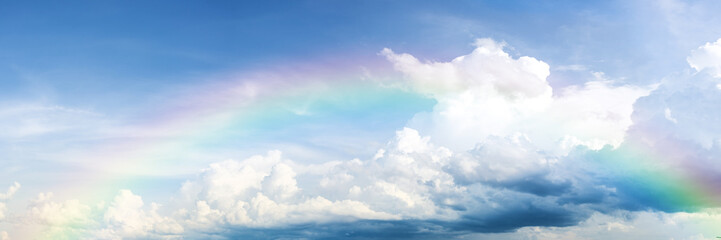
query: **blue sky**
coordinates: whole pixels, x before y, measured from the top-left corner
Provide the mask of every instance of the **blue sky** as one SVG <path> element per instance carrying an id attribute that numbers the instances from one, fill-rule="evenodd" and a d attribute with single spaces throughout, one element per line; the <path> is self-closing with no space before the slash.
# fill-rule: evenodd
<path id="1" fill-rule="evenodd" d="M 329 56 L 341 59 L 340 53 L 373 59 L 379 50 L 386 47 L 416 54 L 427 59 L 446 60 L 467 52 L 475 38 L 488 37 L 508 42 L 516 50 L 512 53 L 531 55 L 559 65 L 584 64 L 597 66 L 598 71 L 631 75 L 647 81 L 664 75 L 637 77 L 642 73 L 653 73 L 654 67 L 683 66 L 686 52 L 713 38 L 720 30 L 708 29 L 701 31 L 681 29 L 683 37 L 675 36 L 666 19 L 648 2 L 520 2 L 456 2 L 452 4 L 436 2 L 378 2 L 356 3 L 313 1 L 284 2 L 261 4 L 230 2 L 219 4 L 191 3 L 187 4 L 96 1 L 72 3 L 8 3 L 2 14 L 3 75 L 5 88 L 12 88 L 18 97 L 29 94 L 56 95 L 54 100 L 77 104 L 85 102 L 76 98 L 95 98 L 111 104 L 121 104 L 94 94 L 112 89 L 119 95 L 146 96 L 166 87 L 168 83 L 189 82 L 220 72 L 251 70 L 282 62 L 296 62 L 304 59 Z M 663 58 L 657 49 L 664 49 Z"/>
<path id="2" fill-rule="evenodd" d="M 143 1 L 3 2 L 0 8 L 0 188 L 0 228 L 0 239 L 134 239 L 335 238 L 614 239 L 656 238 L 707 239 L 721 235 L 714 227 L 721 223 L 721 163 L 721 111 L 718 104 L 721 97 L 721 5 L 713 1 L 631 1 L 243 1 L 205 2 Z"/>

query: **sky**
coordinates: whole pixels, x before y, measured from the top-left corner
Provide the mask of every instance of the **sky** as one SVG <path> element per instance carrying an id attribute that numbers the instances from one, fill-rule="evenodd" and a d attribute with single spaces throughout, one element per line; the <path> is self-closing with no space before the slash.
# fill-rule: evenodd
<path id="1" fill-rule="evenodd" d="M 613 239 L 716 239 L 721 233 L 721 73 L 721 1 L 649 1 L 322 1 L 106 1 L 0 1 L 0 239 Z"/>

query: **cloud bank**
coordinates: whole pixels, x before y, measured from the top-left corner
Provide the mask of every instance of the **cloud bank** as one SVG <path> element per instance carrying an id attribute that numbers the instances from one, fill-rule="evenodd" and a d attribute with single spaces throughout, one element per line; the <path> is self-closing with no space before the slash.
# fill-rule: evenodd
<path id="1" fill-rule="evenodd" d="M 529 56 L 514 58 L 504 50 L 504 44 L 490 39 L 479 39 L 472 53 L 444 62 L 424 62 L 409 54 L 398 54 L 387 48 L 380 53 L 405 77 L 390 84 L 422 94 L 437 101 L 431 112 L 418 113 L 371 157 L 311 164 L 306 161 L 285 158 L 279 149 L 242 160 L 230 160 L 214 163 L 183 184 L 176 196 L 163 205 L 153 203 L 146 205 L 142 197 L 122 189 L 110 203 L 85 204 L 77 200 L 52 201 L 52 193 L 40 193 L 22 216 L 24 224 L 45 225 L 44 236 L 73 236 L 106 239 L 189 238 L 330 238 L 340 236 L 363 238 L 437 238 L 481 234 L 506 238 L 520 238 L 529 235 L 539 238 L 592 238 L 604 229 L 608 236 L 647 236 L 649 229 L 673 226 L 684 234 L 678 237 L 709 237 L 679 226 L 689 222 L 719 223 L 717 179 L 721 166 L 713 160 L 721 156 L 721 129 L 714 128 L 721 114 L 715 107 L 721 97 L 717 89 L 708 87 L 718 76 L 714 55 L 719 42 L 706 44 L 693 52 L 687 61 L 693 69 L 710 74 L 680 76 L 652 86 L 632 86 L 609 79 L 599 72 L 583 84 L 553 89 L 546 80 L 551 72 L 548 64 Z M 20 186 L 15 183 L 0 200 L 8 199 Z M 687 189 L 689 185 L 699 186 L 699 191 Z M 0 217 L 5 212 L 0 201 Z"/>

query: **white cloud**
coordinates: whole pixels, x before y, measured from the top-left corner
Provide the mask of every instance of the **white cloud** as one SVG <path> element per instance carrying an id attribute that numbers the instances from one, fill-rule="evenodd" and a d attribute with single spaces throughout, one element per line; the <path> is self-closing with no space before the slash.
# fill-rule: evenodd
<path id="1" fill-rule="evenodd" d="M 658 136 L 669 135 L 676 139 L 695 142 L 707 149 L 712 149 L 715 144 L 721 137 L 721 125 L 716 124 L 721 118 L 721 109 L 718 104 L 721 99 L 721 95 L 715 86 L 716 82 L 705 74 L 700 75 L 682 75 L 667 78 L 664 83 L 654 92 L 636 103 L 633 116 L 637 131 Z M 661 141 L 665 137 L 643 137 L 651 141 Z"/>
<path id="2" fill-rule="evenodd" d="M 277 163 L 272 169 L 270 175 L 263 180 L 262 187 L 265 193 L 273 199 L 281 201 L 289 199 L 294 196 L 300 190 L 297 185 L 295 178 L 296 174 L 293 169 L 289 166 L 282 163 Z"/>
<path id="3" fill-rule="evenodd" d="M 42 238 L 70 238 L 73 236 L 81 236 L 87 232 L 86 228 L 94 223 L 93 216 L 93 209 L 77 200 L 78 199 L 72 199 L 60 202 L 52 201 L 53 197 L 52 192 L 38 194 L 37 198 L 30 201 L 30 203 L 24 215 L 20 220 L 20 226 L 19 231 L 11 232 L 15 236 L 32 236 Z"/>
<path id="4" fill-rule="evenodd" d="M 140 196 L 135 195 L 128 190 L 121 190 L 110 205 L 103 215 L 103 219 L 106 224 L 106 228 L 101 230 L 97 234 L 98 237 L 111 239 L 134 238 L 149 238 L 155 234 L 168 236 L 180 234 L 184 231 L 183 227 L 174 220 L 168 217 L 159 216 L 158 211 L 159 205 L 155 203 L 151 204 L 151 209 L 147 212 L 143 210 L 144 203 Z"/>
<path id="5" fill-rule="evenodd" d="M 702 46 L 699 47 L 691 52 L 691 55 L 687 59 L 687 61 L 691 67 L 700 72 L 701 71 L 707 70 L 709 74 L 717 78 L 721 78 L 721 39 L 716 40 L 718 41 L 712 43 L 708 42 Z"/>
<path id="6" fill-rule="evenodd" d="M 385 49 L 381 52 L 394 64 L 395 68 L 408 76 L 409 84 L 414 90 L 436 97 L 446 96 L 469 90 L 480 91 L 488 91 L 500 94 L 510 99 L 521 98 L 532 98 L 551 95 L 551 88 L 547 85 L 546 78 L 550 73 L 548 64 L 531 57 L 522 57 L 518 59 L 513 59 L 503 51 L 504 44 L 498 43 L 490 39 L 479 39 L 475 42 L 477 47 L 471 54 L 458 57 L 449 62 L 435 62 L 423 63 L 409 54 L 395 54 L 391 49 Z"/>
<path id="7" fill-rule="evenodd" d="M 536 151 L 524 134 L 506 138 L 491 137 L 480 143 L 476 149 L 472 150 L 470 155 L 462 155 L 452 163 L 453 169 L 457 171 L 456 178 L 461 177 L 467 181 L 475 182 L 488 181 L 504 181 L 517 179 L 521 179 L 525 177 L 547 171 L 549 167 L 555 164 L 556 159 L 551 159 Z"/>
<path id="8" fill-rule="evenodd" d="M 668 120 L 674 123 L 678 123 L 677 119 L 675 119 L 672 115 L 672 113 L 670 109 L 668 108 L 667 107 L 664 111 L 664 117 Z"/>
<path id="9" fill-rule="evenodd" d="M 543 196 L 562 194 L 569 186 L 568 180 L 557 176 L 548 176 L 552 168 L 558 167 L 556 159 L 550 159 L 539 153 L 528 143 L 528 139 L 521 135 L 508 139 L 491 139 L 472 152 L 455 153 L 444 147 L 434 145 L 431 138 L 420 135 L 415 129 L 405 128 L 396 132 L 396 137 L 391 141 L 372 158 L 365 160 L 355 159 L 318 165 L 305 165 L 286 159 L 277 151 L 271 151 L 265 156 L 254 156 L 242 161 L 230 160 L 213 164 L 202 172 L 198 179 L 184 184 L 182 191 L 184 195 L 185 207 L 174 214 L 190 229 L 197 231 L 220 231 L 224 228 L 236 228 L 279 227 L 307 223 L 339 223 L 361 220 L 430 220 L 457 221 L 467 214 L 477 214 L 484 217 L 478 221 L 500 229 L 513 229 L 513 227 L 489 224 L 494 221 L 493 216 L 500 214 L 524 214 L 515 209 L 541 209 L 539 214 L 560 214 L 561 221 L 575 221 L 575 213 Z M 524 187 L 516 188 L 512 184 L 525 181 L 548 189 L 540 192 Z"/>
<path id="10" fill-rule="evenodd" d="M 572 86 L 560 90 L 559 97 L 555 98 L 553 102 L 546 111 L 527 122 L 523 122 L 516 129 L 525 129 L 535 143 L 541 145 L 543 149 L 553 149 L 553 145 L 561 143 L 561 147 L 566 150 L 576 145 L 585 145 L 592 149 L 599 149 L 606 145 L 618 146 L 623 141 L 626 131 L 632 124 L 631 114 L 633 113 L 633 105 L 637 99 L 650 93 L 651 89 L 631 86 L 613 86 L 611 81 L 598 80 L 585 83 L 582 87 Z"/>
<path id="11" fill-rule="evenodd" d="M 0 193 L 0 200 L 7 200 L 11 198 L 18 190 L 20 188 L 20 184 L 18 182 L 14 182 L 8 189 L 5 194 Z M 0 220 L 4 220 L 6 217 L 7 207 L 6 203 L 2 202 L 0 202 Z"/>
<path id="12" fill-rule="evenodd" d="M 186 224 L 193 228 L 200 229 L 211 228 L 228 224 L 232 226 L 265 227 L 311 222 L 346 221 L 356 219 L 398 219 L 392 214 L 372 210 L 366 203 L 350 199 L 329 200 L 327 196 L 319 195 L 311 195 L 304 192 L 304 188 L 298 186 L 296 178 L 299 170 L 305 175 L 313 175 L 313 170 L 307 171 L 313 166 L 304 166 L 282 158 L 280 151 L 270 151 L 267 156 L 254 156 L 243 161 L 228 160 L 223 162 L 211 164 L 210 168 L 204 170 L 199 180 L 185 183 L 182 191 L 189 206 L 175 213 L 186 220 Z M 317 188 L 314 183 L 307 188 Z"/>
<path id="13" fill-rule="evenodd" d="M 397 54 L 386 48 L 382 53 L 394 64 L 395 68 L 405 74 L 404 84 L 410 88 L 435 98 L 438 102 L 432 113 L 419 113 L 408 125 L 435 138 L 436 142 L 456 150 L 466 150 L 490 136 L 512 136 L 520 133 L 528 136 L 541 150 L 564 154 L 575 145 L 584 145 L 597 150 L 607 144 L 617 146 L 622 142 L 626 130 L 632 123 L 633 104 L 638 98 L 649 94 L 653 87 L 616 86 L 600 74 L 596 74 L 596 79 L 581 86 L 572 86 L 559 90 L 559 95 L 553 96 L 551 87 L 546 80 L 549 74 L 549 65 L 539 60 L 526 56 L 515 59 L 503 51 L 503 45 L 489 39 L 479 39 L 476 44 L 477 48 L 471 54 L 455 58 L 449 62 L 422 62 L 408 54 Z"/>
<path id="14" fill-rule="evenodd" d="M 5 213 L 7 210 L 7 206 L 4 204 L 6 203 L 0 202 L 0 220 L 4 220 L 6 216 L 5 217 Z"/>
<path id="15" fill-rule="evenodd" d="M 0 200 L 6 200 L 10 198 L 19 190 L 21 186 L 18 182 L 14 182 L 13 185 L 10 186 L 6 192 L 7 193 L 0 193 Z"/>
<path id="16" fill-rule="evenodd" d="M 172 218 L 158 214 L 160 204 L 152 203 L 149 209 L 144 208 L 144 204 L 140 196 L 135 195 L 128 190 L 121 190 L 111 203 L 106 206 L 103 202 L 97 203 L 94 208 L 75 199 L 71 199 L 59 202 L 53 201 L 53 193 L 40 193 L 37 198 L 31 201 L 24 218 L 18 220 L 13 223 L 19 226 L 16 236 L 41 236 L 45 238 L 76 238 L 81 237 L 92 239 L 165 239 L 177 237 L 184 232 L 183 227 Z"/>
<path id="17" fill-rule="evenodd" d="M 78 200 L 74 199 L 61 202 L 55 202 L 50 200 L 53 198 L 53 193 L 50 192 L 46 193 L 40 193 L 36 199 L 32 201 L 28 211 L 29 219 L 34 222 L 51 226 L 81 226 L 92 221 L 91 216 L 92 208 L 79 202 Z"/>
<path id="18" fill-rule="evenodd" d="M 369 220 L 388 220 L 408 218 L 437 218 L 454 212 L 437 206 L 433 199 L 435 194 L 457 192 L 463 190 L 453 184 L 453 178 L 442 170 L 452 154 L 448 149 L 436 147 L 428 143 L 429 138 L 420 136 L 416 130 L 404 129 L 397 132 L 397 138 L 388 145 L 389 149 L 380 150 L 383 154 L 369 161 L 354 160 L 314 166 L 299 164 L 281 157 L 280 151 L 272 151 L 266 156 L 255 156 L 243 161 L 226 161 L 214 164 L 203 172 L 199 179 L 185 184 L 183 190 L 190 207 L 177 213 L 187 220 L 187 224 L 196 228 L 211 228 L 226 224 L 233 226 L 266 227 L 312 222 L 342 222 L 362 219 Z M 298 177 L 306 184 L 298 187 Z"/>

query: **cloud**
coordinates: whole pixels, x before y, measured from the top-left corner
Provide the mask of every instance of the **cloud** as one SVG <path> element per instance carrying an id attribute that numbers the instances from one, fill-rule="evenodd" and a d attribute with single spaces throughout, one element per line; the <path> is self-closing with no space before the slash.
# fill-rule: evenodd
<path id="1" fill-rule="evenodd" d="M 88 127 L 101 123 L 101 116 L 97 113 L 89 111 L 54 105 L 36 104 L 21 104 L 7 106 L 6 104 L 0 104 L 0 138 L 13 140 L 22 139 L 69 131 L 85 131 L 94 130 Z"/>
<path id="2" fill-rule="evenodd" d="M 21 186 L 18 182 L 14 182 L 8 189 L 5 194 L 0 193 L 0 200 L 6 200 L 10 198 L 19 190 Z"/>
<path id="3" fill-rule="evenodd" d="M 566 153 L 575 146 L 581 145 L 600 150 L 605 144 L 617 146 L 622 142 L 626 130 L 632 123 L 633 104 L 638 98 L 648 95 L 654 86 L 642 87 L 616 84 L 599 73 L 595 74 L 596 78 L 580 86 L 570 86 L 560 89 L 556 95 L 546 79 L 550 73 L 549 65 L 542 61 L 526 56 L 515 59 L 503 50 L 504 44 L 488 39 L 479 39 L 476 43 L 476 49 L 470 54 L 458 57 L 449 62 L 422 62 L 409 54 L 397 54 L 387 48 L 381 52 L 405 77 L 401 83 L 416 91 L 423 93 L 439 101 L 431 113 L 418 113 L 408 125 L 434 137 L 435 141 L 456 150 L 466 150 L 490 136 L 506 137 L 524 133 L 540 150 L 561 154 Z"/>
<path id="4" fill-rule="evenodd" d="M 157 211 L 160 205 L 155 203 L 151 204 L 151 208 L 147 212 L 143 210 L 144 203 L 140 196 L 134 194 L 128 190 L 121 190 L 104 213 L 103 218 L 106 227 L 98 232 L 96 236 L 103 239 L 135 239 L 167 237 L 182 234 L 184 230 L 176 221 L 168 217 L 160 216 Z"/>
<path id="5" fill-rule="evenodd" d="M 530 227 L 519 229 L 517 232 L 493 235 L 478 236 L 479 239 L 713 239 L 719 234 L 716 227 L 721 221 L 721 216 L 718 209 L 710 209 L 700 212 L 690 213 L 634 212 L 620 212 L 613 214 L 594 213 L 591 217 L 575 226 L 561 228 L 557 227 Z"/>
<path id="6" fill-rule="evenodd" d="M 8 200 L 9 199 L 17 192 L 20 187 L 20 185 L 18 182 L 14 182 L 8 189 L 6 193 L 2 194 L 0 194 L 0 201 Z M 0 202 L 0 221 L 5 219 L 7 213 L 6 213 L 8 209 L 5 202 Z"/>
<path id="7" fill-rule="evenodd" d="M 664 117 L 668 120 L 674 123 L 676 123 L 679 121 L 673 117 L 672 114 L 671 110 L 668 108 L 666 108 L 664 112 Z"/>
<path id="8" fill-rule="evenodd" d="M 650 95 L 639 98 L 634 105 L 632 117 L 633 124 L 627 130 L 623 142 L 616 148 L 609 147 L 594 151 L 579 149 L 572 151 L 569 157 L 576 163 L 585 162 L 575 168 L 592 178 L 586 178 L 587 186 L 603 186 L 613 190 L 606 198 L 608 203 L 605 207 L 612 210 L 624 209 L 634 211 L 695 212 L 718 207 L 721 194 L 717 189 L 721 168 L 717 160 L 721 155 L 721 130 L 716 123 L 721 120 L 721 112 L 718 107 L 721 97 L 714 85 L 716 81 L 708 74 L 678 74 L 667 77 Z M 571 192 L 583 193 L 583 189 L 575 189 Z M 575 167 L 565 166 L 571 170 Z"/>
<path id="9" fill-rule="evenodd" d="M 23 218 L 14 222 L 34 236 L 43 236 L 43 238 L 81 238 L 104 239 L 170 239 L 179 237 L 184 231 L 183 227 L 173 219 L 158 213 L 160 205 L 152 202 L 150 209 L 145 208 L 141 197 L 134 194 L 128 190 L 121 190 L 111 203 L 107 205 L 102 201 L 92 206 L 75 199 L 71 199 L 63 201 L 53 201 L 53 193 L 40 193 L 37 198 L 31 201 Z M 29 233 L 20 231 L 18 235 L 22 236 Z"/>
<path id="10" fill-rule="evenodd" d="M 533 98 L 551 95 L 551 88 L 547 85 L 546 78 L 550 73 L 548 64 L 531 57 L 522 57 L 518 59 L 513 59 L 503 50 L 504 44 L 496 42 L 490 39 L 478 39 L 475 44 L 477 48 L 470 54 L 458 57 L 449 62 L 435 62 L 423 63 L 409 54 L 396 54 L 391 50 L 386 48 L 380 53 L 393 63 L 395 68 L 408 76 L 408 85 L 416 91 L 436 97 L 452 95 L 469 90 L 494 92 L 510 99 L 523 98 Z"/>
<path id="11" fill-rule="evenodd" d="M 412 220 L 400 221 L 366 220 L 357 220 L 359 221 L 349 222 L 314 224 L 313 223 L 293 226 L 288 226 L 280 228 L 265 229 L 242 228 L 230 230 L 226 237 L 232 239 L 266 239 L 270 238 L 275 239 L 332 239 L 341 237 L 345 238 L 364 239 L 437 239 L 443 237 L 458 237 L 460 234 L 452 232 L 444 225 L 427 221 Z"/>
<path id="12" fill-rule="evenodd" d="M 7 209 L 7 205 L 6 207 L 5 203 L 0 202 L 0 220 L 4 220 L 6 216 L 5 216 Z"/>
<path id="13" fill-rule="evenodd" d="M 226 225 L 241 227 L 276 227 L 291 224 L 300 224 L 312 222 L 350 221 L 356 219 L 394 219 L 398 217 L 391 214 L 371 210 L 365 203 L 350 199 L 330 200 L 325 196 L 303 194 L 303 188 L 297 185 L 296 172 L 300 170 L 308 171 L 313 170 L 312 166 L 299 166 L 294 162 L 282 158 L 280 151 L 271 151 L 265 156 L 255 156 L 243 161 L 230 160 L 213 164 L 205 170 L 198 180 L 188 182 L 183 186 L 182 191 L 189 205 L 189 209 L 183 209 L 177 213 L 185 218 L 187 224 L 197 229 L 209 228 Z M 312 184 L 307 188 L 313 188 Z"/>
<path id="14" fill-rule="evenodd" d="M 721 39 L 719 39 L 715 42 L 708 42 L 705 44 L 692 51 L 690 56 L 687 59 L 688 64 L 694 69 L 699 72 L 706 71 L 714 77 L 717 78 L 721 78 Z"/>
<path id="15" fill-rule="evenodd" d="M 423 62 L 408 54 L 397 54 L 387 49 L 382 52 L 405 77 L 397 83 L 404 88 L 421 93 L 438 101 L 432 112 L 418 114 L 371 157 L 310 163 L 309 159 L 289 160 L 278 150 L 240 160 L 229 160 L 213 163 L 182 185 L 178 196 L 162 206 L 155 203 L 146 206 L 141 197 L 128 190 L 121 190 L 109 204 L 91 207 L 76 200 L 53 202 L 50 194 L 40 194 L 28 209 L 28 220 L 57 229 L 71 229 L 70 233 L 99 238 L 332 238 L 340 236 L 363 238 L 425 238 L 451 237 L 477 233 L 491 234 L 483 236 L 517 236 L 521 234 L 553 238 L 580 238 L 601 228 L 614 234 L 634 232 L 647 225 L 618 216 L 654 213 L 665 216 L 687 216 L 695 222 L 704 217 L 695 214 L 711 211 L 719 194 L 695 195 L 698 199 L 673 197 L 678 195 L 689 196 L 688 183 L 716 183 L 721 166 L 713 160 L 721 155 L 718 129 L 714 127 L 721 114 L 714 110 L 721 96 L 707 87 L 708 81 L 687 81 L 667 79 L 660 85 L 642 87 L 620 84 L 598 72 L 584 84 L 554 89 L 547 83 L 549 65 L 532 57 L 513 58 L 503 50 L 503 44 L 483 38 L 472 53 L 447 62 Z M 664 227 L 654 222 L 650 228 Z"/>
<path id="16" fill-rule="evenodd" d="M 213 164 L 195 180 L 187 182 L 182 189 L 185 207 L 174 214 L 187 226 L 197 232 L 224 232 L 236 237 L 306 237 L 329 236 L 341 232 L 358 237 L 367 236 L 376 231 L 402 231 L 401 235 L 419 237 L 428 234 L 456 235 L 471 232 L 504 232 L 527 226 L 572 226 L 588 217 L 590 210 L 573 200 L 559 201 L 560 197 L 569 196 L 571 188 L 587 188 L 572 178 L 554 174 L 555 168 L 563 167 L 537 153 L 527 153 L 521 140 L 499 139 L 488 142 L 474 151 L 455 153 L 447 148 L 434 145 L 431 138 L 422 136 L 415 129 L 405 128 L 396 132 L 396 136 L 371 159 L 338 161 L 317 165 L 302 164 L 283 158 L 280 152 L 272 151 L 264 156 L 254 156 L 242 161 L 230 160 Z M 353 226 L 365 226 L 367 232 Z"/>
<path id="17" fill-rule="evenodd" d="M 652 127 L 660 135 L 668 135 L 668 137 L 684 141 L 688 140 L 698 144 L 709 150 L 721 136 L 721 128 L 715 123 L 721 119 L 721 111 L 718 107 L 718 103 L 721 99 L 721 95 L 716 87 L 719 80 L 708 74 L 676 74 L 665 78 L 659 88 L 650 95 L 639 100 L 634 109 L 633 121 L 638 125 L 637 129 L 644 128 L 644 132 L 650 132 Z M 714 61 L 707 61 L 706 67 L 698 67 L 699 55 L 716 54 L 707 49 L 717 47 L 721 50 L 721 40 L 714 43 L 708 43 L 696 50 L 692 51 L 689 61 L 689 65 L 701 71 L 710 68 L 716 68 L 710 65 Z M 717 64 L 721 64 L 721 58 L 718 59 Z M 648 140 L 664 140 L 661 138 Z M 666 123 L 674 123 L 672 126 Z"/>
<path id="18" fill-rule="evenodd" d="M 33 222 L 55 227 L 76 226 L 83 226 L 92 221 L 91 216 L 92 207 L 81 203 L 76 199 L 59 202 L 51 201 L 53 197 L 53 193 L 51 192 L 38 194 L 37 198 L 32 201 L 27 213 L 28 215 L 28 219 Z"/>

